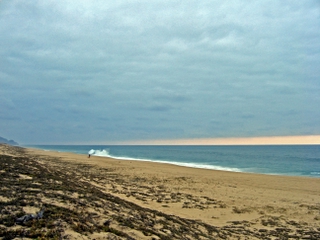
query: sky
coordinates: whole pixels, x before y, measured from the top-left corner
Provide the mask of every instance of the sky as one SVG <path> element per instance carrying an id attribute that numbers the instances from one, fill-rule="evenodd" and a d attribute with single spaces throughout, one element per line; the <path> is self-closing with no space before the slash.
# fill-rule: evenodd
<path id="1" fill-rule="evenodd" d="M 151 1 L 59 0 L 34 1 L 14 0 L 0 0 L 0 136 L 25 144 L 94 144 L 101 143 L 189 139 L 234 138 L 320 135 L 320 0 L 229 1 L 187 0 L 181 1 L 155 0 Z"/>

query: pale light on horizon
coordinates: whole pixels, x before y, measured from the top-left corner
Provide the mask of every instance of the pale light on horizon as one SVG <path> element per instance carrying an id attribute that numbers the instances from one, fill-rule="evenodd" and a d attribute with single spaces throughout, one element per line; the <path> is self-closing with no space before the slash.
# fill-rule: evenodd
<path id="1" fill-rule="evenodd" d="M 313 145 L 320 144 L 320 135 L 308 135 L 304 136 L 282 136 L 260 137 L 256 137 L 224 138 L 206 138 L 190 139 L 186 139 L 164 140 L 166 139 L 161 140 L 129 141 L 125 141 L 114 143 L 112 144 L 123 145 L 309 145 Z"/>

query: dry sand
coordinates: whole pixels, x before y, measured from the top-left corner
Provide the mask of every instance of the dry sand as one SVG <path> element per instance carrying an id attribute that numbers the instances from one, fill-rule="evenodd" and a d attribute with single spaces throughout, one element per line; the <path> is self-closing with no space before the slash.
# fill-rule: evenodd
<path id="1" fill-rule="evenodd" d="M 108 229 L 97 228 L 91 231 L 78 229 L 67 220 L 60 219 L 63 223 L 54 225 L 56 230 L 60 229 L 59 237 L 73 239 L 320 239 L 320 178 L 276 176 L 218 171 L 183 167 L 167 164 L 137 161 L 121 160 L 93 156 L 89 158 L 85 155 L 28 149 L 22 150 L 2 145 L 0 149 L 0 155 L 17 159 L 23 157 L 36 162 L 32 165 L 36 169 L 38 164 L 54 175 L 61 175 L 71 185 L 77 183 L 87 184 L 82 188 L 91 189 L 105 195 L 99 198 L 94 206 L 81 195 L 87 195 L 77 190 L 78 185 L 73 187 L 76 191 L 66 190 L 39 190 L 44 188 L 44 182 L 35 181 L 36 177 L 26 172 L 19 172 L 19 180 L 33 181 L 32 188 L 42 203 L 24 206 L 23 213 L 36 213 L 31 207 L 40 210 L 44 205 L 47 209 L 57 206 L 70 211 L 75 209 L 77 204 L 82 201 L 86 214 L 93 213 L 97 216 L 89 221 L 97 226 L 107 225 Z M 1 186 L 0 202 L 8 202 L 11 197 L 5 194 L 10 186 Z M 54 192 L 60 196 L 56 198 L 41 193 L 50 193 Z M 12 226 L 7 226 L 2 223 L 1 227 L 11 231 Z M 61 195 L 68 195 L 69 200 L 60 200 Z M 118 210 L 111 206 L 117 200 Z M 63 181 L 53 179 L 57 182 L 51 188 Z M 47 210 L 44 217 L 51 218 Z M 25 232 L 28 226 L 22 226 Z M 8 171 L 2 169 L 2 174 Z M 16 231 L 17 236 L 22 234 Z"/>

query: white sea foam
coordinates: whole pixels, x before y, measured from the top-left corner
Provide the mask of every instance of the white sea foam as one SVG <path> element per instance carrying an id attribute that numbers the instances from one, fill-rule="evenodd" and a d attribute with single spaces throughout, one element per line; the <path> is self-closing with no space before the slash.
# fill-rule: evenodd
<path id="1" fill-rule="evenodd" d="M 115 156 L 111 155 L 107 149 L 102 149 L 104 150 L 94 150 L 94 154 L 93 152 L 92 155 L 102 157 L 109 157 L 115 159 L 123 160 L 140 161 L 154 162 L 161 163 L 169 164 L 187 167 L 194 168 L 207 169 L 224 171 L 237 172 L 243 172 L 241 169 L 237 168 L 226 167 L 220 166 L 211 165 L 203 164 L 189 163 L 170 161 L 166 161 L 156 160 L 137 158 L 133 158 L 125 156 Z"/>
<path id="2" fill-rule="evenodd" d="M 96 150 L 93 149 L 89 151 L 93 153 L 91 154 L 95 156 L 106 157 L 112 157 L 109 155 L 109 151 L 105 149 L 101 150 Z"/>
<path id="3" fill-rule="evenodd" d="M 96 150 L 92 149 L 87 153 L 90 155 L 95 153 L 95 151 Z"/>
<path id="4" fill-rule="evenodd" d="M 194 168 L 207 169 L 216 170 L 225 171 L 238 172 L 242 172 L 242 170 L 238 168 L 225 167 L 213 165 L 200 164 L 190 163 L 172 162 L 159 161 L 155 161 L 153 162 L 158 162 L 171 164 L 181 166 Z"/>

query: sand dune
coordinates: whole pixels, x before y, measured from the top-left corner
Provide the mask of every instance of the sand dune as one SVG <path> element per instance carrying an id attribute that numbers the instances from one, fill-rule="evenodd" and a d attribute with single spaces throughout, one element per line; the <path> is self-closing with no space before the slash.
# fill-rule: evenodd
<path id="1" fill-rule="evenodd" d="M 24 149 L 1 145 L 1 181 L 0 201 L 2 208 L 0 227 L 0 236 L 53 237 L 71 239 L 320 239 L 320 178 L 313 178 L 274 176 L 228 172 L 189 168 L 149 162 L 129 161 L 122 161 L 109 158 L 94 157 L 88 158 L 84 155 L 53 152 L 31 149 Z M 13 220 L 25 214 L 36 213 L 44 208 L 44 217 L 16 226 Z"/>

